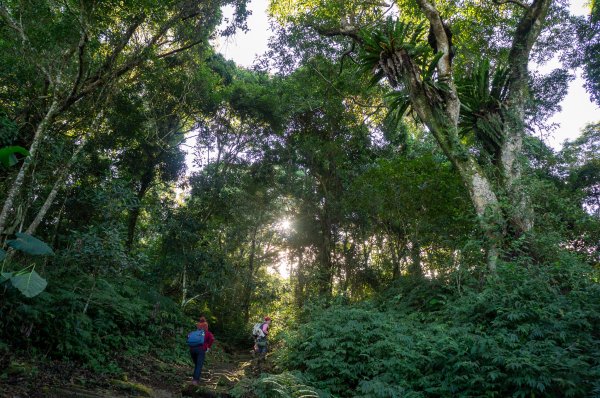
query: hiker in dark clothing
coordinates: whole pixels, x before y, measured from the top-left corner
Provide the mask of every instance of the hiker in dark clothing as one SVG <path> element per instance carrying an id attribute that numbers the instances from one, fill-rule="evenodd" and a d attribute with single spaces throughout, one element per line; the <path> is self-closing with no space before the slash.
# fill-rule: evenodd
<path id="1" fill-rule="evenodd" d="M 204 342 L 200 345 L 190 345 L 190 354 L 195 366 L 193 375 L 192 384 L 197 385 L 200 379 L 206 353 L 210 350 L 214 341 L 214 337 L 212 333 L 208 330 L 208 324 L 205 318 L 202 316 L 197 324 L 197 331 L 204 331 Z M 189 335 L 188 338 L 189 341 Z"/>

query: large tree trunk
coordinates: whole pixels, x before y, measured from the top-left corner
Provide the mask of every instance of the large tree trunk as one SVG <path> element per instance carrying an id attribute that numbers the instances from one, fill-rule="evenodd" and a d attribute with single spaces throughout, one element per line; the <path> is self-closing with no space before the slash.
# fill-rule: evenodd
<path id="1" fill-rule="evenodd" d="M 453 78 L 450 40 L 438 11 L 429 0 L 416 0 L 431 25 L 431 30 L 436 39 L 438 51 L 443 53 L 437 64 L 438 80 L 445 83 L 447 89 L 439 90 L 431 87 L 422 81 L 420 68 L 411 57 L 406 49 L 400 48 L 392 54 L 383 54 L 378 66 L 393 86 L 402 81 L 408 92 L 412 107 L 434 136 L 440 147 L 457 169 L 468 191 L 482 229 L 487 239 L 487 260 L 490 270 L 495 270 L 500 245 L 508 233 L 516 237 L 530 230 L 533 226 L 531 206 L 522 186 L 520 160 L 524 130 L 525 100 L 527 96 L 527 66 L 531 49 L 541 30 L 542 24 L 549 7 L 551 0 L 536 0 L 530 5 L 518 3 L 525 11 L 516 29 L 509 59 L 511 70 L 507 107 L 509 116 L 503 127 L 503 141 L 500 151 L 500 173 L 486 174 L 475 158 L 459 140 L 458 125 L 460 113 L 460 103 Z M 509 215 L 504 215 L 499 205 L 500 192 L 507 197 L 511 207 Z M 500 178 L 495 180 L 494 174 L 501 174 Z"/>
<path id="2" fill-rule="evenodd" d="M 533 228 L 533 212 L 531 204 L 522 184 L 522 165 L 521 159 L 523 138 L 525 133 L 525 106 L 528 95 L 528 65 L 532 48 L 540 33 L 552 0 L 535 0 L 531 5 L 527 7 L 518 25 L 515 32 L 509 57 L 510 67 L 509 96 L 507 101 L 510 105 L 503 131 L 504 138 L 500 151 L 500 165 L 503 185 L 508 197 L 511 208 L 508 220 L 512 234 L 517 237 Z"/>
<path id="3" fill-rule="evenodd" d="M 409 268 L 409 275 L 413 277 L 420 278 L 423 274 L 421 264 L 421 247 L 418 241 L 416 239 L 411 242 L 411 262 Z"/>

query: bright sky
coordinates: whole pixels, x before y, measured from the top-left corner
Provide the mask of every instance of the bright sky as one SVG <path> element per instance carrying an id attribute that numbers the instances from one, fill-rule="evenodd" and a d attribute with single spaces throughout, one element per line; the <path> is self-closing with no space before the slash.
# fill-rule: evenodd
<path id="1" fill-rule="evenodd" d="M 267 50 L 268 42 L 271 33 L 267 13 L 268 0 L 251 0 L 248 7 L 253 13 L 248 19 L 249 33 L 240 32 L 227 40 L 221 39 L 220 43 L 216 43 L 217 48 L 227 59 L 231 59 L 241 66 L 251 67 L 257 55 L 261 55 Z M 561 104 L 562 111 L 554 116 L 550 121 L 559 124 L 559 128 L 551 135 L 544 134 L 544 138 L 552 147 L 559 149 L 566 139 L 574 139 L 579 135 L 581 130 L 586 124 L 600 119 L 600 109 L 591 102 L 588 95 L 583 87 L 583 81 L 579 71 L 577 77 L 570 85 L 567 95 Z M 587 0 L 571 0 L 571 12 L 576 15 L 587 15 L 589 9 L 585 5 Z M 224 9 L 224 15 L 231 15 L 231 9 Z M 552 69 L 544 67 L 543 71 Z"/>

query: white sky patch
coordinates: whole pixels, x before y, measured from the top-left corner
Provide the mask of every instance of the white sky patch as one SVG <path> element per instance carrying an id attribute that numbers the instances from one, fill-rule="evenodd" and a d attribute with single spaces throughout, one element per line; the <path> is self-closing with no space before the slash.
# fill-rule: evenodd
<path id="1" fill-rule="evenodd" d="M 213 43 L 217 51 L 221 53 L 226 59 L 230 59 L 234 61 L 239 65 L 248 68 L 252 66 L 257 57 L 267 52 L 269 39 L 272 33 L 270 29 L 269 20 L 267 13 L 268 5 L 268 0 L 251 0 L 247 7 L 252 13 L 247 20 L 248 32 L 239 31 L 233 36 L 226 38 L 221 37 Z M 223 16 L 230 19 L 233 12 L 233 6 L 228 6 L 223 8 Z M 220 28 L 224 28 L 223 24 Z"/>
<path id="2" fill-rule="evenodd" d="M 555 132 L 546 138 L 546 142 L 552 147 L 556 149 L 560 149 L 565 140 L 573 140 L 581 134 L 581 130 L 588 124 L 600 120 L 600 108 L 590 101 L 590 97 L 583 87 L 584 82 L 579 72 L 577 77 L 569 86 L 568 93 L 561 103 L 561 111 L 550 118 L 550 122 L 560 124 Z"/>

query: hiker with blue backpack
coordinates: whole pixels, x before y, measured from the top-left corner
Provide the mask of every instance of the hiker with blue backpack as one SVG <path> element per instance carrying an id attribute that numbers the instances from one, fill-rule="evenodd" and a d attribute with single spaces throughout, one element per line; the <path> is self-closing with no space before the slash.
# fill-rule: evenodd
<path id="1" fill-rule="evenodd" d="M 200 379 L 206 353 L 209 352 L 214 340 L 214 336 L 208 329 L 208 324 L 205 317 L 201 316 L 197 325 L 197 329 L 189 333 L 187 337 L 187 343 L 190 349 L 190 353 L 195 366 L 192 381 L 192 385 L 197 385 Z"/>

